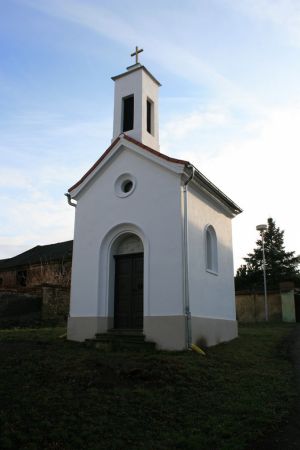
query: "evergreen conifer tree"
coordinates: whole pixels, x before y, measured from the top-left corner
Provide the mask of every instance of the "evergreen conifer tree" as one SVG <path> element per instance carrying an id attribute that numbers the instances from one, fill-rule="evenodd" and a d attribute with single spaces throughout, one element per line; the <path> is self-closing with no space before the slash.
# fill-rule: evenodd
<path id="1" fill-rule="evenodd" d="M 280 281 L 291 280 L 300 280 L 300 274 L 299 270 L 300 256 L 295 256 L 295 252 L 286 252 L 284 245 L 284 231 L 277 227 L 273 219 L 269 217 L 267 229 L 264 233 L 265 256 L 266 262 L 266 270 L 267 284 L 269 288 L 277 288 Z M 236 289 L 249 289 L 254 290 L 263 286 L 263 260 L 262 241 L 261 237 L 256 242 L 256 248 L 244 258 L 246 264 L 241 265 L 238 269 L 235 277 Z"/>

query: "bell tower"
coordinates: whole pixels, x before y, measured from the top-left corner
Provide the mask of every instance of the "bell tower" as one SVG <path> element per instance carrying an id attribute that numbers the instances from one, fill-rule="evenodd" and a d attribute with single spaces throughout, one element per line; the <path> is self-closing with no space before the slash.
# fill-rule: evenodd
<path id="1" fill-rule="evenodd" d="M 138 62 L 138 55 L 144 50 L 136 48 L 135 52 L 130 55 L 135 57 L 135 64 L 127 67 L 127 71 L 119 75 L 112 77 L 112 79 L 115 83 L 114 96 L 114 111 L 113 140 L 117 138 L 120 134 L 124 133 L 142 143 L 156 150 L 159 150 L 159 133 L 158 110 L 158 98 L 159 88 L 161 85 L 145 67 Z"/>

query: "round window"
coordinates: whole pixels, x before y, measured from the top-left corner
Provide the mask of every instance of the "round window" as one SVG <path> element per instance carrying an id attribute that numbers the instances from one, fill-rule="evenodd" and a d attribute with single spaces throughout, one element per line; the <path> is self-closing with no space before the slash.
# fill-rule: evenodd
<path id="1" fill-rule="evenodd" d="M 136 186 L 136 179 L 130 174 L 126 173 L 121 175 L 120 175 L 115 182 L 115 192 L 117 196 L 121 197 L 125 197 L 132 194 Z"/>
<path id="2" fill-rule="evenodd" d="M 124 193 L 128 193 L 132 190 L 133 186 L 133 182 L 130 180 L 125 180 L 122 184 L 121 188 Z"/>

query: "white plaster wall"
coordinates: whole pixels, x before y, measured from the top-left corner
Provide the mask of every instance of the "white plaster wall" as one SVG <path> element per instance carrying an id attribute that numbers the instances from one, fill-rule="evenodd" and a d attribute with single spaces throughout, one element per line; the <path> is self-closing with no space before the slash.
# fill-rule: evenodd
<path id="1" fill-rule="evenodd" d="M 132 72 L 128 71 L 127 75 L 115 80 L 114 105 L 114 115 L 113 140 L 119 136 L 122 131 L 122 99 L 127 96 L 134 94 L 134 126 L 133 130 L 126 131 L 127 135 L 156 150 L 159 150 L 159 136 L 158 113 L 158 93 L 159 87 L 147 73 L 142 68 Z M 147 132 L 147 124 L 146 120 L 147 116 L 147 111 L 146 106 L 147 96 L 154 102 L 154 133 L 153 135 Z"/>
<path id="2" fill-rule="evenodd" d="M 114 99 L 114 113 L 113 136 L 113 140 L 119 136 L 122 131 L 122 99 L 125 97 L 134 94 L 134 129 L 126 132 L 130 136 L 138 140 L 139 140 L 139 136 L 136 130 L 140 130 L 142 125 L 142 113 L 141 109 L 142 105 L 141 103 L 142 91 L 142 70 L 137 70 L 139 71 L 130 72 L 125 76 L 115 80 Z"/>
<path id="3" fill-rule="evenodd" d="M 143 95 L 142 100 L 142 140 L 141 142 L 148 146 L 157 150 L 159 150 L 159 110 L 158 106 L 159 98 L 158 99 L 159 88 L 157 84 L 151 79 L 147 73 L 143 71 L 142 74 L 143 87 L 142 91 Z M 147 97 L 153 102 L 154 113 L 153 114 L 154 118 L 153 129 L 153 133 L 150 134 L 147 130 Z"/>
<path id="4" fill-rule="evenodd" d="M 74 251 L 73 256 L 71 301 L 70 316 L 91 316 L 107 314 L 107 306 L 103 305 L 106 286 L 99 285 L 99 275 L 100 247 L 108 233 L 119 224 L 132 224 L 138 229 L 146 245 L 145 254 L 145 269 L 148 280 L 147 292 L 148 298 L 144 297 L 144 315 L 149 316 L 181 315 L 183 311 L 182 296 L 182 223 L 180 199 L 180 177 L 155 163 L 123 147 L 97 175 L 91 183 L 78 195 L 76 213 Z M 131 173 L 136 179 L 136 186 L 134 192 L 127 197 L 121 198 L 116 195 L 114 186 L 116 179 L 123 173 Z"/>
<path id="5" fill-rule="evenodd" d="M 188 249 L 189 255 L 189 285 L 190 307 L 192 316 L 235 320 L 236 316 L 235 311 L 234 282 L 232 244 L 231 219 L 207 196 L 198 192 L 189 185 L 188 198 L 188 239 L 189 245 Z M 216 232 L 217 237 L 218 259 L 218 271 L 217 275 L 207 272 L 206 265 L 205 227 L 212 224 Z"/>

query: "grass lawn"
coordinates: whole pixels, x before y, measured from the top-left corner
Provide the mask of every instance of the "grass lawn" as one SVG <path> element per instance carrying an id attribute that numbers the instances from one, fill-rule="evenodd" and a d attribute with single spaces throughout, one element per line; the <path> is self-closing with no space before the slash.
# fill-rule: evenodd
<path id="1" fill-rule="evenodd" d="M 273 429 L 277 429 L 291 407 L 293 400 L 294 383 L 292 366 L 287 356 L 287 341 L 293 326 L 277 324 L 273 325 L 245 326 L 240 328 L 240 337 L 232 342 L 208 349 L 206 358 L 193 352 L 173 353 L 162 352 L 130 353 L 106 353 L 57 338 L 65 331 L 61 328 L 26 330 L 0 330 L 0 449 L 41 450 L 69 450 L 126 449 L 130 450 L 189 449 L 229 450 L 249 449 L 249 443 Z"/>

